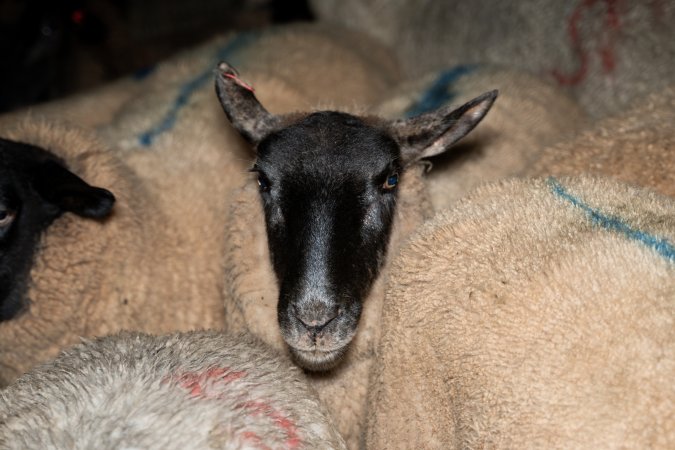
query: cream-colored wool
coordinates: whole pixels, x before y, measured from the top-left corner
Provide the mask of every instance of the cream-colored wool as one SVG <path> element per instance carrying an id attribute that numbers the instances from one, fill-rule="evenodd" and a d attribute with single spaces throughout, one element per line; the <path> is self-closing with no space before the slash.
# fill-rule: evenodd
<path id="1" fill-rule="evenodd" d="M 233 331 L 247 330 L 276 348 L 287 351 L 287 347 L 282 338 L 277 320 L 278 286 L 271 266 L 263 215 L 256 179 L 252 176 L 246 186 L 241 190 L 233 201 L 226 232 L 227 240 L 225 276 L 225 304 L 227 329 Z M 362 438 L 363 425 L 366 419 L 365 412 L 367 382 L 380 329 L 379 322 L 384 294 L 384 283 L 387 277 L 389 263 L 385 263 L 378 280 L 374 284 L 366 299 L 356 335 L 344 359 L 336 369 L 323 373 L 307 373 L 308 379 L 332 415 L 336 426 L 352 449 L 359 448 Z M 411 168 L 402 176 L 397 206 L 397 214 L 388 252 L 388 261 L 395 256 L 402 241 L 417 228 L 430 213 L 431 208 L 426 198 L 424 185 L 421 178 L 421 168 Z"/>
<path id="2" fill-rule="evenodd" d="M 299 369 L 257 340 L 245 335 L 231 336 L 214 332 L 196 332 L 158 336 L 127 332 L 82 343 L 61 353 L 57 359 L 32 370 L 0 393 L 0 445 L 3 449 L 52 448 L 117 450 L 121 448 L 166 449 L 300 449 L 345 449 L 344 442 L 330 422 L 328 415 L 313 391 L 307 385 Z"/>
<path id="3" fill-rule="evenodd" d="M 149 128 L 156 124 L 156 115 L 165 112 L 167 100 L 157 95 L 164 93 L 175 99 L 175 90 L 192 82 L 202 74 L 211 72 L 219 61 L 224 59 L 249 73 L 260 72 L 263 79 L 273 77 L 272 85 L 258 93 L 272 109 L 279 108 L 283 112 L 315 107 L 320 103 L 345 108 L 352 108 L 370 105 L 382 99 L 401 78 L 398 64 L 389 50 L 365 34 L 335 25 L 298 23 L 261 30 L 235 33 L 216 37 L 203 44 L 181 52 L 154 67 L 146 68 L 147 74 L 124 77 L 114 82 L 60 99 L 23 108 L 11 113 L 23 117 L 28 110 L 36 118 L 71 122 L 83 127 L 104 127 L 114 121 L 118 113 L 129 115 L 135 112 L 138 130 L 144 125 Z M 211 78 L 205 82 L 195 82 L 193 86 L 213 93 Z M 275 103 L 279 90 L 285 91 L 280 104 Z"/>
<path id="4" fill-rule="evenodd" d="M 225 322 L 222 304 L 222 270 L 216 261 L 195 257 L 189 245 L 192 240 L 172 217 L 158 208 L 159 202 L 146 188 L 145 184 L 89 132 L 69 127 L 31 121 L 9 124 L 3 121 L 0 125 L 0 135 L 15 140 L 30 143 L 49 150 L 64 160 L 72 171 L 91 184 L 111 189 L 117 199 L 111 216 L 104 221 L 89 220 L 66 213 L 49 226 L 39 242 L 31 272 L 27 296 L 30 300 L 29 310 L 14 319 L 0 323 L 0 384 L 6 384 L 30 368 L 55 356 L 59 350 L 78 341 L 79 336 L 89 337 L 106 334 L 123 329 L 132 329 L 155 333 L 202 328 L 221 328 Z"/>
<path id="5" fill-rule="evenodd" d="M 401 78 L 396 61 L 387 49 L 363 35 L 337 26 L 309 24 L 293 24 L 217 37 L 201 46 L 182 52 L 158 66 L 143 80 L 144 92 L 135 100 L 126 104 L 119 113 L 121 117 L 103 130 L 106 137 L 126 149 L 164 149 L 160 142 L 167 137 L 187 132 L 196 121 L 195 114 L 220 118 L 223 114 L 214 93 L 213 81 L 218 61 L 225 60 L 239 70 L 243 78 L 252 85 L 257 96 L 272 113 L 287 113 L 321 106 L 342 109 L 362 109 L 382 100 Z"/>
<path id="6" fill-rule="evenodd" d="M 621 114 L 601 121 L 572 140 L 560 143 L 543 151 L 539 155 L 523 173 L 527 175 L 572 175 L 582 173 L 610 176 L 628 183 L 648 187 L 663 194 L 675 197 L 675 85 L 655 93 Z"/>
<path id="7" fill-rule="evenodd" d="M 131 100 L 135 98 L 143 92 L 146 86 L 142 80 L 132 76 L 123 78 L 114 82 L 60 99 L 23 108 L 3 115 L 4 121 L 10 118 L 19 119 L 28 115 L 37 119 L 72 123 L 84 128 L 93 128 L 110 123 L 121 109 Z"/>
<path id="8" fill-rule="evenodd" d="M 239 61 L 229 61 L 244 73 L 265 73 L 302 95 L 309 102 L 308 107 L 348 109 L 368 107 L 387 97 L 390 91 L 402 78 L 397 60 L 389 49 L 375 41 L 366 34 L 334 25 L 320 24 L 296 24 L 271 28 L 260 35 L 255 44 L 246 49 L 246 55 Z M 273 113 L 289 112 L 300 106 L 284 104 L 276 105 L 264 95 L 268 95 L 262 87 L 256 89 L 256 94 L 261 102 Z"/>
<path id="9" fill-rule="evenodd" d="M 370 34 L 395 50 L 409 77 L 414 78 L 421 72 L 440 69 L 457 64 L 484 63 L 504 65 L 525 70 L 544 77 L 568 89 L 593 117 L 603 117 L 617 113 L 634 100 L 654 90 L 659 90 L 672 82 L 675 65 L 675 35 L 672 24 L 675 20 L 675 3 L 671 1 L 612 0 L 522 0 L 515 2 L 496 2 L 492 0 L 476 0 L 468 2 L 425 0 L 312 0 L 310 4 L 320 21 L 342 24 Z"/>
<path id="10" fill-rule="evenodd" d="M 608 180 L 587 178 L 510 180 L 481 187 L 455 207 L 429 221 L 399 254 L 391 269 L 382 316 L 382 334 L 369 390 L 367 449 L 441 448 L 446 449 L 487 448 L 587 448 L 674 448 L 675 439 L 675 202 L 670 198 Z"/>
<path id="11" fill-rule="evenodd" d="M 377 114 L 390 118 L 397 118 L 409 113 L 420 113 L 429 107 L 436 108 L 448 103 L 460 104 L 490 89 L 499 89 L 499 98 L 481 125 L 450 151 L 432 160 L 433 166 L 428 175 L 428 187 L 431 201 L 436 211 L 449 207 L 477 186 L 483 183 L 513 176 L 523 171 L 545 146 L 569 139 L 587 123 L 588 119 L 576 102 L 558 88 L 537 77 L 511 69 L 485 66 L 468 66 L 428 75 L 415 82 L 405 83 L 394 91 L 390 97 L 374 109 Z"/>

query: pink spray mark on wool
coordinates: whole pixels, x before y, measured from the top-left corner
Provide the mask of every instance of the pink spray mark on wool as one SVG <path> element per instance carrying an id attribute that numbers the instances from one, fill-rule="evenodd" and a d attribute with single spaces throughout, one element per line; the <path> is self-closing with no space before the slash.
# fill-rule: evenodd
<path id="1" fill-rule="evenodd" d="M 223 368 L 211 368 L 201 372 L 185 372 L 178 375 L 171 376 L 163 380 L 163 383 L 172 381 L 189 392 L 192 397 L 201 398 L 217 399 L 221 397 L 222 393 L 222 388 L 234 381 L 238 380 L 247 376 L 246 371 L 234 371 L 225 367 Z"/>
<path id="2" fill-rule="evenodd" d="M 190 397 L 201 399 L 211 399 L 222 400 L 234 395 L 240 397 L 237 392 L 229 392 L 223 388 L 236 381 L 245 378 L 248 374 L 244 371 L 235 371 L 224 367 L 222 368 L 213 368 L 199 372 L 184 372 L 167 377 L 162 380 L 162 384 L 172 382 L 189 392 Z M 284 448 L 292 450 L 300 447 L 302 443 L 295 423 L 276 409 L 269 402 L 254 400 L 240 402 L 235 408 L 244 410 L 247 415 L 253 417 L 266 417 L 285 435 Z M 257 433 L 250 431 L 244 431 L 239 435 L 252 445 L 261 450 L 271 450 Z"/>
<path id="3" fill-rule="evenodd" d="M 264 444 L 262 439 L 257 433 L 250 431 L 246 431 L 240 434 L 244 439 L 246 441 L 253 445 L 257 448 L 261 450 L 272 450 L 271 447 Z"/>
<path id="4" fill-rule="evenodd" d="M 240 408 L 246 410 L 248 415 L 255 417 L 261 415 L 271 419 L 274 424 L 286 435 L 286 439 L 284 443 L 285 448 L 290 449 L 295 449 L 299 448 L 302 442 L 299 436 L 297 427 L 293 421 L 285 416 L 266 402 L 262 401 L 248 401 L 239 405 Z"/>
<path id="5" fill-rule="evenodd" d="M 590 55 L 584 44 L 579 27 L 581 21 L 584 17 L 584 13 L 590 10 L 596 5 L 604 5 L 604 15 L 601 30 L 602 35 L 598 36 L 600 43 L 598 54 L 603 71 L 607 74 L 612 73 L 616 67 L 616 54 L 614 50 L 617 32 L 620 30 L 621 24 L 617 6 L 619 0 L 582 0 L 573 11 L 567 22 L 567 33 L 574 51 L 579 61 L 579 67 L 574 73 L 566 74 L 557 69 L 552 70 L 552 75 L 560 85 L 573 86 L 582 83 L 588 76 L 590 61 Z"/>
<path id="6" fill-rule="evenodd" d="M 237 75 L 229 73 L 222 73 L 223 76 L 229 78 L 233 80 L 240 86 L 250 91 L 250 92 L 254 92 L 254 88 L 250 85 L 239 78 Z"/>

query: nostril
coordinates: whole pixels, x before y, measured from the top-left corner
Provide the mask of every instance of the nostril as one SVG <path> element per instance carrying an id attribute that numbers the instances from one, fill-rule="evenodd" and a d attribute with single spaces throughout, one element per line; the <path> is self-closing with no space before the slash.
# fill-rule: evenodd
<path id="1" fill-rule="evenodd" d="M 334 307 L 327 307 L 322 304 L 320 306 L 307 308 L 298 308 L 297 305 L 293 305 L 293 313 L 299 322 L 309 331 L 316 333 L 320 331 L 337 318 L 340 314 L 340 308 L 336 306 Z"/>

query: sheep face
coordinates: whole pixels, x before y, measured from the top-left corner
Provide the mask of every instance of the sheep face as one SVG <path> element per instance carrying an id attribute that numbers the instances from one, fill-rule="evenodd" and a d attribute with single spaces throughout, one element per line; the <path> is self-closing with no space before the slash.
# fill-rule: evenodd
<path id="1" fill-rule="evenodd" d="M 69 211 L 84 217 L 100 218 L 110 213 L 114 200 L 113 195 L 106 190 L 90 186 L 64 167 L 63 163 L 51 153 L 41 148 L 0 138 L 0 321 L 12 319 L 26 304 L 25 293 L 34 253 L 41 233 L 48 227 L 50 223 L 64 212 Z"/>
<path id="2" fill-rule="evenodd" d="M 374 118 L 360 118 L 349 114 L 327 111 L 283 117 L 272 115 L 259 104 L 251 90 L 228 64 L 221 63 L 216 81 L 216 91 L 226 114 L 236 129 L 255 147 L 257 158 L 252 170 L 257 174 L 265 216 L 269 248 L 280 289 L 277 311 L 281 333 L 297 363 L 310 370 L 326 370 L 335 366 L 344 354 L 356 332 L 363 303 L 384 262 L 395 216 L 398 185 L 405 180 L 404 170 L 421 158 L 441 153 L 472 129 L 488 111 L 496 96 L 496 92 L 487 93 L 455 110 L 443 110 L 406 120 L 387 122 Z"/>
<path id="3" fill-rule="evenodd" d="M 280 288 L 278 307 L 278 318 L 283 336 L 297 360 L 305 367 L 321 368 L 337 361 L 354 335 L 361 312 L 362 303 L 384 260 L 396 203 L 397 185 L 402 171 L 399 147 L 388 135 L 347 114 L 331 112 L 322 112 L 309 115 L 297 123 L 268 135 L 257 147 L 257 160 L 253 170 L 257 173 L 265 215 L 269 247 Z"/>

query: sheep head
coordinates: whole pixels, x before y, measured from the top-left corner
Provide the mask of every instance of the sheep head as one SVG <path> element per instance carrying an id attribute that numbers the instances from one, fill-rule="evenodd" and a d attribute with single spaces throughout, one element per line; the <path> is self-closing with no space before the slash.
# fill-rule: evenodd
<path id="1" fill-rule="evenodd" d="M 476 126 L 489 110 L 497 95 L 496 91 L 488 92 L 456 109 L 445 108 L 405 120 L 388 121 L 371 117 L 360 117 L 340 112 L 327 111 L 279 116 L 269 113 L 257 100 L 250 86 L 240 80 L 235 70 L 226 63 L 220 63 L 216 79 L 216 92 L 229 121 L 254 148 L 257 158 L 251 170 L 256 174 L 265 215 L 268 244 L 280 290 L 277 308 L 277 316 L 282 336 L 298 364 L 310 370 L 329 370 L 340 361 L 356 332 L 364 301 L 384 262 L 395 216 L 398 186 L 405 181 L 405 170 L 423 158 L 442 153 Z"/>
<path id="2" fill-rule="evenodd" d="M 12 319 L 26 304 L 25 293 L 27 289 L 28 277 L 37 243 L 41 234 L 51 222 L 66 211 L 88 218 L 102 218 L 110 213 L 115 199 L 108 190 L 91 186 L 67 169 L 62 161 L 50 152 L 36 146 L 0 138 L 0 321 Z"/>

